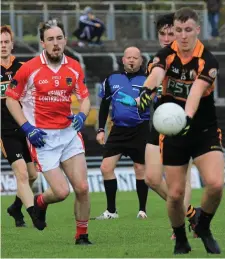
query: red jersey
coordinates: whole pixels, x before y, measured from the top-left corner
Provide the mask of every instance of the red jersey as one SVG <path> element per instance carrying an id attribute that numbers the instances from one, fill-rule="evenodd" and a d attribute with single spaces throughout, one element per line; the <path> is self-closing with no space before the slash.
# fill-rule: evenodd
<path id="1" fill-rule="evenodd" d="M 71 96 L 74 92 L 78 100 L 86 98 L 89 94 L 88 90 L 84 82 L 84 74 L 78 61 L 64 55 L 61 64 L 56 68 L 54 68 L 48 64 L 44 51 L 40 55 L 25 63 L 17 72 L 6 91 L 6 95 L 20 101 L 23 107 L 24 115 L 31 124 L 37 127 L 45 129 L 62 129 L 68 127 L 72 122 L 66 117 L 71 114 Z"/>

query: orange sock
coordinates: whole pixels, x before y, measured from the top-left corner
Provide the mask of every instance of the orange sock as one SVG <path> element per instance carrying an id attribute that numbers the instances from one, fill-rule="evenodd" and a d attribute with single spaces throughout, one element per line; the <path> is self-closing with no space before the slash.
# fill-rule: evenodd
<path id="1" fill-rule="evenodd" d="M 76 232 L 75 239 L 77 239 L 81 236 L 79 235 L 86 234 L 87 234 L 88 224 L 88 220 L 76 220 Z"/>
<path id="2" fill-rule="evenodd" d="M 43 198 L 43 194 L 39 194 L 41 195 L 38 195 L 37 199 L 37 203 L 40 208 L 42 209 L 46 209 L 48 205 L 49 204 L 46 204 Z"/>

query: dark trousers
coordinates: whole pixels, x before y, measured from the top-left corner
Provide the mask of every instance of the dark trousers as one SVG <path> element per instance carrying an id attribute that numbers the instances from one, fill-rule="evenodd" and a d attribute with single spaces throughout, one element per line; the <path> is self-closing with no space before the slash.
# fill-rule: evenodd
<path id="1" fill-rule="evenodd" d="M 82 40 L 90 42 L 96 37 L 97 37 L 96 42 L 99 42 L 105 30 L 105 29 L 104 25 L 100 25 L 102 26 L 98 28 L 93 26 L 85 26 L 82 30 L 80 29 L 75 30 L 75 32 L 73 34 L 80 40 Z"/>
<path id="2" fill-rule="evenodd" d="M 218 12 L 216 13 L 208 13 L 208 19 L 211 26 L 212 31 L 211 32 L 211 36 L 214 37 L 218 37 L 219 35 L 219 14 Z"/>

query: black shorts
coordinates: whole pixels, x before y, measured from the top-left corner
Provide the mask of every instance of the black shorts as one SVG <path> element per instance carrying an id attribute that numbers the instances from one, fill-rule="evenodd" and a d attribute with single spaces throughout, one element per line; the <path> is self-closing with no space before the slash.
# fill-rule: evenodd
<path id="1" fill-rule="evenodd" d="M 8 130 L 2 130 L 1 133 L 1 150 L 4 156 L 8 161 L 10 165 L 14 162 L 20 159 L 24 159 L 26 163 L 32 162 L 25 135 L 18 129 L 12 129 Z"/>
<path id="2" fill-rule="evenodd" d="M 129 156 L 132 160 L 132 161 L 136 163 L 143 164 L 145 163 L 145 149 L 149 132 L 149 121 L 144 121 L 144 122 L 135 127 L 130 128 L 126 127 L 119 127 L 114 125 L 112 128 L 105 145 L 104 148 L 103 154 L 103 158 L 114 156 L 120 154 L 125 156 Z"/>
<path id="3" fill-rule="evenodd" d="M 163 165 L 179 166 L 189 163 L 190 158 L 194 159 L 202 155 L 211 151 L 219 151 L 223 152 L 222 145 L 222 135 L 221 130 L 214 126 L 211 127 L 206 129 L 198 132 L 193 131 L 188 133 L 187 136 L 181 136 L 169 137 L 160 135 L 160 148 L 162 159 Z"/>
<path id="4" fill-rule="evenodd" d="M 159 146 L 159 134 L 156 130 L 154 126 L 155 125 L 152 125 L 149 136 L 147 142 L 149 144 L 150 144 L 154 145 Z"/>

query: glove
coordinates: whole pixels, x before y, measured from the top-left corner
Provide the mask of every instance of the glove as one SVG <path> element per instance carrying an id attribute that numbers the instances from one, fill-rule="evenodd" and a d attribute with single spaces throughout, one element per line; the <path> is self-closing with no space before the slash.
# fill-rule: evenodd
<path id="1" fill-rule="evenodd" d="M 123 92 L 120 92 L 119 90 L 118 94 L 120 97 L 121 98 L 115 100 L 125 105 L 130 106 L 137 106 L 137 104 L 136 100 L 132 97 L 128 95 Z"/>
<path id="2" fill-rule="evenodd" d="M 82 128 L 87 117 L 83 112 L 79 112 L 79 113 L 75 115 L 75 114 L 68 116 L 66 117 L 71 120 L 72 120 L 72 126 L 76 131 L 80 131 Z"/>
<path id="3" fill-rule="evenodd" d="M 145 111 L 149 106 L 152 100 L 152 97 L 151 96 L 154 91 L 156 91 L 156 88 L 152 90 L 148 89 L 150 88 L 144 87 L 141 89 L 140 96 L 140 109 L 141 111 Z"/>
<path id="4" fill-rule="evenodd" d="M 178 136 L 186 136 L 188 132 L 190 129 L 192 121 L 192 118 L 188 116 L 186 116 L 186 124 L 184 128 L 178 133 Z"/>
<path id="5" fill-rule="evenodd" d="M 24 132 L 30 143 L 35 147 L 40 148 L 44 146 L 46 142 L 45 141 L 43 137 L 43 135 L 47 135 L 47 133 L 38 128 L 35 127 L 28 122 L 25 122 L 21 127 L 21 128 Z"/>

